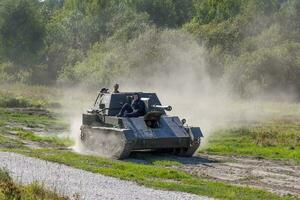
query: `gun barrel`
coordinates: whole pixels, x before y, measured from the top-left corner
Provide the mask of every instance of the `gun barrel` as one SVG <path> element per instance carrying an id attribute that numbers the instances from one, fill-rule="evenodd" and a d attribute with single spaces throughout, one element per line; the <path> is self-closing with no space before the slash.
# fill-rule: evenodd
<path id="1" fill-rule="evenodd" d="M 153 108 L 163 109 L 167 111 L 171 111 L 172 109 L 173 108 L 169 105 L 152 105 Z"/>

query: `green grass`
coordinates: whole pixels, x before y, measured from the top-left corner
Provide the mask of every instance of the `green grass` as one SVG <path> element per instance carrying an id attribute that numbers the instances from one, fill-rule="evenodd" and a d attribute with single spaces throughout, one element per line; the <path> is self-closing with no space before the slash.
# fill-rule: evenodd
<path id="1" fill-rule="evenodd" d="M 1 92 L 0 90 L 0 107 L 12 108 L 21 107 L 21 108 L 30 107 L 40 108 L 45 107 L 49 107 L 54 103 L 50 103 L 48 100 L 42 99 L 36 99 L 27 97 L 20 95 L 16 96 L 11 93 L 5 92 Z"/>
<path id="2" fill-rule="evenodd" d="M 146 165 L 114 160 L 106 159 L 94 156 L 88 156 L 62 150 L 44 149 L 33 150 L 29 149 L 9 150 L 2 149 L 6 151 L 12 151 L 29 156 L 63 164 L 77 168 L 126 180 L 134 181 L 145 186 L 176 191 L 180 191 L 222 199 L 239 199 L 243 200 L 252 199 L 277 199 L 288 200 L 297 198 L 286 196 L 282 197 L 262 190 L 246 187 L 236 186 L 221 182 L 208 180 L 203 178 L 195 177 L 187 173 L 178 170 L 152 165 Z"/>
<path id="3" fill-rule="evenodd" d="M 270 159 L 293 160 L 300 164 L 300 123 L 296 121 L 271 121 L 271 122 L 249 126 L 240 126 L 227 129 L 219 130 L 213 133 L 213 134 L 209 140 L 207 147 L 201 150 L 202 151 L 215 154 L 238 155 L 253 156 L 266 158 Z"/>
<path id="4" fill-rule="evenodd" d="M 36 182 L 33 183 L 25 186 L 23 185 L 18 184 L 13 181 L 8 172 L 4 169 L 0 169 L 0 200 L 39 200 L 37 199 L 44 200 L 67 200 L 67 198 L 63 197 L 61 197 L 53 192 L 45 189 L 44 187 Z"/>
<path id="5" fill-rule="evenodd" d="M 33 142 L 49 143 L 58 146 L 66 146 L 66 147 L 70 146 L 74 144 L 72 140 L 68 138 L 59 138 L 59 137 L 54 135 L 52 136 L 41 136 L 33 133 L 33 132 L 19 128 L 9 128 L 10 131 L 14 131 L 19 138 L 26 140 L 35 141 Z"/>
<path id="6" fill-rule="evenodd" d="M 288 200 L 297 198 L 286 196 L 282 197 L 263 190 L 246 187 L 237 186 L 219 181 L 214 181 L 198 177 L 192 175 L 175 169 L 171 169 L 170 166 L 179 166 L 182 164 L 171 158 L 165 158 L 162 156 L 144 155 L 143 159 L 147 161 L 148 165 L 107 159 L 93 156 L 82 155 L 65 150 L 51 149 L 32 149 L 25 147 L 20 141 L 9 138 L 0 132 L 0 148 L 3 151 L 9 151 L 54 162 L 60 163 L 77 168 L 126 180 L 134 181 L 145 186 L 169 190 L 179 191 L 212 197 L 219 199 L 240 199 L 244 200 L 251 199 L 278 199 Z M 3 125 L 12 124 L 23 125 L 29 127 L 35 127 L 42 128 L 46 130 L 54 126 L 65 128 L 64 122 L 51 116 L 37 115 L 32 115 L 14 112 L 0 107 L 0 124 L 5 131 L 9 130 Z M 63 144 L 62 141 L 54 141 L 57 139 L 34 135 L 31 131 L 27 131 L 21 128 L 9 128 L 16 131 L 18 136 L 23 139 L 40 142 L 58 143 Z M 266 142 L 263 141 L 261 144 L 251 143 L 252 140 L 255 141 L 255 134 L 251 137 L 245 136 L 239 138 L 230 136 L 229 134 L 224 143 L 228 142 L 228 144 L 241 145 L 241 150 L 244 143 L 263 147 Z M 217 144 L 218 138 L 214 138 L 216 145 L 221 145 L 221 141 Z M 137 154 L 135 158 L 139 159 L 141 155 Z M 235 138 L 237 140 L 232 142 Z M 290 135 L 296 135 L 291 133 Z M 218 148 L 225 147 L 220 146 Z"/>
<path id="7" fill-rule="evenodd" d="M 67 113 L 67 109 L 72 109 L 84 106 L 85 107 L 90 105 L 95 99 L 96 95 L 96 91 L 94 90 L 91 91 L 73 88 L 65 87 L 36 86 L 32 85 L 20 84 L 12 84 L 6 85 L 2 84 L 0 87 L 0 107 L 40 107 L 54 109 L 59 109 L 60 113 L 64 108 Z"/>
<path id="8" fill-rule="evenodd" d="M 24 148 L 24 147 L 23 143 L 18 140 L 14 139 L 8 138 L 4 136 L 0 133 L 0 148 L 15 149 Z"/>
<path id="9" fill-rule="evenodd" d="M 50 128 L 59 129 L 66 129 L 67 125 L 65 122 L 60 119 L 51 116 L 43 115 L 39 115 L 29 114 L 18 112 L 12 111 L 4 108 L 0 108 L 0 125 L 2 125 L 10 123 L 17 123 L 28 127 L 35 128 L 42 128 L 46 130 Z"/>
<path id="10" fill-rule="evenodd" d="M 41 128 L 46 131 L 50 129 L 55 133 L 55 131 L 59 131 L 66 130 L 67 126 L 65 122 L 60 119 L 52 117 L 53 116 L 43 115 L 29 114 L 17 112 L 8 109 L 0 108 L 0 142 L 2 147 L 11 148 L 15 148 L 13 147 L 20 148 L 22 145 L 22 143 L 15 139 L 16 140 L 4 136 L 9 133 L 14 132 L 14 135 L 21 139 L 26 140 L 43 143 L 48 143 L 57 146 L 69 146 L 73 145 L 73 141 L 68 138 L 62 138 L 55 135 L 48 136 L 46 135 L 38 135 L 29 130 L 26 130 L 22 127 L 37 128 Z M 11 126 L 4 126 L 9 125 Z"/>
<path id="11" fill-rule="evenodd" d="M 151 153 L 144 153 L 146 152 L 140 153 L 137 152 L 133 154 L 132 153 L 131 158 L 138 159 L 145 161 L 147 164 L 151 164 L 153 165 L 167 167 L 176 166 L 180 166 L 183 164 L 179 162 L 169 154 L 164 155 L 164 154 L 155 155 Z"/>
<path id="12" fill-rule="evenodd" d="M 0 88 L 0 107 L 15 107 L 13 108 L 20 107 L 29 107 L 42 108 L 40 107 L 54 108 L 61 107 L 60 103 L 58 101 L 55 97 L 57 90 L 53 88 L 41 86 L 32 86 L 21 84 L 14 84 L 10 85 L 1 85 Z"/>
<path id="13" fill-rule="evenodd" d="M 28 107 L 36 107 L 41 108 L 39 107 L 44 107 L 45 103 L 41 101 L 36 100 L 36 101 L 31 100 L 24 97 L 12 97 L 8 95 L 4 95 L 0 93 L 0 107 L 23 107 L 21 108 Z"/>

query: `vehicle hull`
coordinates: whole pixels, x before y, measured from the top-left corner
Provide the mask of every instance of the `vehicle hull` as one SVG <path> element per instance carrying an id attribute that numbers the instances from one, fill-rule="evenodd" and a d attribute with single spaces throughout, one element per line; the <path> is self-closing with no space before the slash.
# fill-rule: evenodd
<path id="1" fill-rule="evenodd" d="M 178 117 L 165 116 L 160 118 L 158 127 L 152 128 L 148 127 L 144 121 L 144 117 L 130 118 L 107 117 L 106 119 L 102 118 L 101 121 L 107 123 L 99 123 L 99 121 L 94 123 L 88 123 L 86 119 L 81 127 L 81 141 L 86 151 L 94 154 L 121 159 L 128 157 L 132 151 L 143 150 L 165 150 L 181 156 L 192 156 L 199 146 L 202 135 L 200 128 L 183 126 Z M 92 116 L 95 121 L 97 120 L 96 116 Z"/>

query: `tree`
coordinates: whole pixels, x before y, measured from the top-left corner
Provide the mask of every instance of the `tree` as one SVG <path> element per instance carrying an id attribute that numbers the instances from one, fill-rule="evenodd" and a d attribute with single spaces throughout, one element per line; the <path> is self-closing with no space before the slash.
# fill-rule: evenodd
<path id="1" fill-rule="evenodd" d="M 206 0 L 200 1 L 194 0 L 195 19 L 202 24 L 206 24 L 212 21 L 220 22 L 220 21 L 229 19 L 230 18 L 235 16 L 240 13 L 243 0 Z"/>
<path id="2" fill-rule="evenodd" d="M 125 4 L 129 5 L 135 9 L 139 12 L 144 12 L 148 14 L 149 16 L 150 21 L 157 25 L 157 26 L 168 27 L 177 27 L 188 21 L 192 16 L 192 0 L 184 0 L 186 1 L 178 0 L 163 0 L 165 1 L 157 0 L 127 0 Z"/>
<path id="3" fill-rule="evenodd" d="M 43 48 L 44 44 L 43 40 L 44 36 L 44 27 L 41 14 L 40 13 L 38 7 L 39 2 L 30 0 L 5 0 L 0 3 L 2 3 L 0 11 L 0 42 L 2 51 L 4 58 L 16 64 L 17 65 L 27 67 L 32 64 L 37 62 L 40 57 L 40 52 Z"/>

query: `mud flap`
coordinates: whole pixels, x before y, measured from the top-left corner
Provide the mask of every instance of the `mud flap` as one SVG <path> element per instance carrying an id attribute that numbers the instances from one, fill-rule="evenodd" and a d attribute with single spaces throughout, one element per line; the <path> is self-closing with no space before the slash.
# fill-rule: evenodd
<path id="1" fill-rule="evenodd" d="M 194 138 L 198 138 L 203 137 L 203 135 L 201 129 L 198 127 L 190 127 L 190 130 Z"/>
<path id="2" fill-rule="evenodd" d="M 190 146 L 192 147 L 193 146 L 199 146 L 201 141 L 201 137 L 203 137 L 203 135 L 201 129 L 198 127 L 189 127 L 189 133 L 191 137 L 191 142 Z"/>

